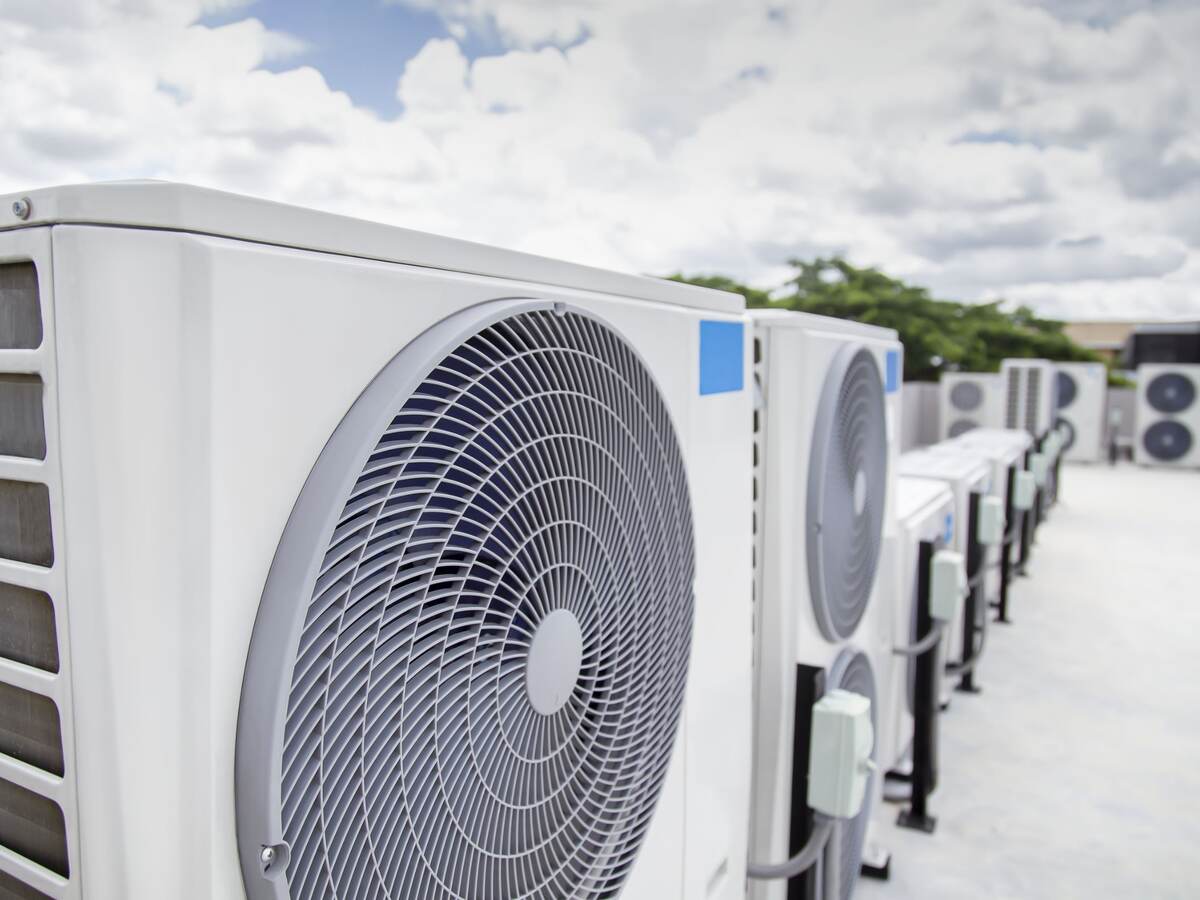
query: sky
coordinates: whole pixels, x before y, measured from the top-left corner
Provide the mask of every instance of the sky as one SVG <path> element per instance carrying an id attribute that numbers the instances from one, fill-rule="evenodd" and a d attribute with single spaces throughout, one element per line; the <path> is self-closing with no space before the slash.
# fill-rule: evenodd
<path id="1" fill-rule="evenodd" d="M 785 281 L 790 258 L 837 254 L 923 285 L 948 300 L 1009 300 L 1061 318 L 1200 317 L 1200 7 L 1194 0 L 354 0 L 0 0 L 0 193 L 93 180 L 159 177 L 236 191 L 615 269 L 646 273 L 726 274 L 766 288 Z"/>

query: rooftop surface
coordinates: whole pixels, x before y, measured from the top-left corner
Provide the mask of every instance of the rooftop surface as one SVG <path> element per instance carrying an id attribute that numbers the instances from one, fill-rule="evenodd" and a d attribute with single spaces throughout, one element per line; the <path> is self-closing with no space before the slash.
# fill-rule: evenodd
<path id="1" fill-rule="evenodd" d="M 898 806 L 886 804 L 876 812 L 877 839 L 893 852 L 891 882 L 860 881 L 856 897 L 867 900 L 1061 899 L 1102 897 L 1193 898 L 1199 896 L 1200 790 L 1200 472 L 1126 467 L 1065 467 L 1060 500 L 1040 532 L 1027 578 L 1017 579 L 1009 598 L 1012 624 L 991 626 L 978 674 L 982 695 L 955 694 L 942 720 L 940 784 L 929 805 L 939 822 L 932 836 L 894 827 Z"/>

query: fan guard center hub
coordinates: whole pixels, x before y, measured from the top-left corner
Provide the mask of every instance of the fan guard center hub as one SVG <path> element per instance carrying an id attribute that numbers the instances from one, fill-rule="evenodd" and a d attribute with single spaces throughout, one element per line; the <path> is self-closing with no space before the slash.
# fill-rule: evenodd
<path id="1" fill-rule="evenodd" d="M 578 619 L 570 610 L 560 608 L 549 613 L 537 626 L 530 647 L 526 664 L 526 688 L 530 703 L 538 713 L 547 716 L 554 714 L 566 703 L 578 682 L 583 657 L 583 635 Z"/>

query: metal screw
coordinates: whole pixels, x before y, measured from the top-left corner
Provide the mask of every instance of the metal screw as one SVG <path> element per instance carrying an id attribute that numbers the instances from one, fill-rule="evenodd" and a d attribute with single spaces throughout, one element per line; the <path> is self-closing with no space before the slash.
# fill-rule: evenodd
<path id="1" fill-rule="evenodd" d="M 261 860 L 264 865 L 269 866 L 274 861 L 276 853 L 274 847 L 264 847 L 261 852 L 260 857 Z"/>
<path id="2" fill-rule="evenodd" d="M 12 211 L 15 216 L 22 220 L 28 219 L 32 211 L 31 201 L 27 198 L 21 198 L 12 202 Z"/>

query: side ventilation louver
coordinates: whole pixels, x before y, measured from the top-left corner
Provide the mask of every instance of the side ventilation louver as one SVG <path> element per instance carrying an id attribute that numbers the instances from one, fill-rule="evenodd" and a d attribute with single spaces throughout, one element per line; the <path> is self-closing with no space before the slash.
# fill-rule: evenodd
<path id="1" fill-rule="evenodd" d="M 64 628 L 64 586 L 55 543 L 55 515 L 61 504 L 56 446 L 46 424 L 55 416 L 53 325 L 42 290 L 43 279 L 35 261 L 21 260 L 0 264 L 0 849 L 0 898 L 19 900 L 79 897 L 78 886 L 72 878 L 74 797 L 69 706 L 68 658 L 60 652 L 59 629 Z M 0 254 L 13 245 L 49 250 L 49 236 L 35 231 L 0 235 Z"/>

